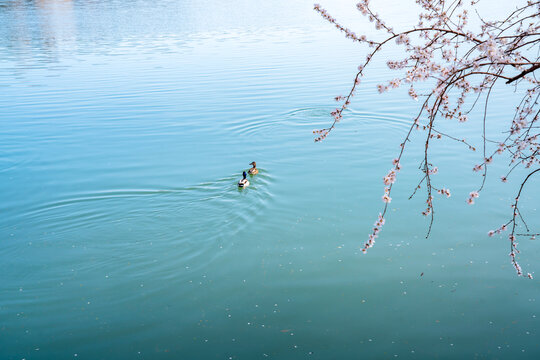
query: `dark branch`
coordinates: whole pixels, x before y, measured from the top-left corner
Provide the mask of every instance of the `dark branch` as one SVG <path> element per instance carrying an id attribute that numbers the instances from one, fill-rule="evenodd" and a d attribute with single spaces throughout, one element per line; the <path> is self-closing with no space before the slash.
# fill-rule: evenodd
<path id="1" fill-rule="evenodd" d="M 508 80 L 507 80 L 506 84 L 509 84 L 523 77 L 529 73 L 530 73 L 540 68 L 540 64 L 537 64 L 530 67 L 530 68 L 513 77 Z"/>

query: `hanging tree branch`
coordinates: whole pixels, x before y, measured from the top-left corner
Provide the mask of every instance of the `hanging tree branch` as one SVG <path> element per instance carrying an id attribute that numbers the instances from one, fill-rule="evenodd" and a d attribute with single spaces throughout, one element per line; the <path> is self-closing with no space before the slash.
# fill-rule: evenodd
<path id="1" fill-rule="evenodd" d="M 462 139 L 437 129 L 440 120 L 457 120 L 457 124 L 469 121 L 469 115 L 481 97 L 485 96 L 483 112 L 483 160 L 473 167 L 473 171 L 483 173 L 482 183 L 478 190 L 470 192 L 467 203 L 472 205 L 484 187 L 488 165 L 494 161 L 494 156 L 505 153 L 509 154 L 509 172 L 500 178 L 504 182 L 517 167 L 532 168 L 540 166 L 540 145 L 538 141 L 538 99 L 540 95 L 540 84 L 533 73 L 540 68 L 540 59 L 535 51 L 540 43 L 540 28 L 538 24 L 540 9 L 540 1 L 525 1 L 501 20 L 488 21 L 480 16 L 476 8 L 477 1 L 470 1 L 470 7 L 478 14 L 481 24 L 480 29 L 470 29 L 468 25 L 469 16 L 463 0 L 455 0 L 449 3 L 444 0 L 415 0 L 421 9 L 417 26 L 399 31 L 389 25 L 370 7 L 369 0 L 362 0 L 356 7 L 385 37 L 381 40 L 370 39 L 365 35 L 358 35 L 340 23 L 318 4 L 313 7 L 322 17 L 353 41 L 370 47 L 366 59 L 359 67 L 348 95 L 334 98 L 342 104 L 331 112 L 334 122 L 328 127 L 314 131 L 316 142 L 324 140 L 342 119 L 344 110 L 349 106 L 366 70 L 381 51 L 393 41 L 402 47 L 405 56 L 400 59 L 386 61 L 390 69 L 400 72 L 399 76 L 376 86 L 380 93 L 405 85 L 409 87 L 408 94 L 414 100 L 422 99 L 418 114 L 413 119 L 390 170 L 383 180 L 385 186 L 382 198 L 384 207 L 362 249 L 364 253 L 373 246 L 384 223 L 393 185 L 401 168 L 400 163 L 413 129 L 425 130 L 424 156 L 419 168 L 423 174 L 411 197 L 424 185 L 426 192 L 426 209 L 421 213 L 430 218 L 428 237 L 434 221 L 434 193 L 451 197 L 450 189 L 435 187 L 433 180 L 439 169 L 430 162 L 430 146 L 433 140 L 445 138 L 466 144 L 470 150 L 475 151 L 475 147 Z M 501 141 L 486 139 L 487 113 L 491 93 L 499 79 L 513 86 L 524 95 L 516 108 L 515 117 L 511 119 L 506 138 Z M 502 232 L 512 223 L 512 231 L 510 237 L 512 262 L 519 276 L 524 276 L 515 258 L 517 251 L 515 240 L 516 218 L 520 220 L 530 232 L 517 206 L 523 187 L 530 177 L 540 169 L 531 171 L 522 183 L 515 202 L 512 219 L 497 230 L 490 231 L 489 235 Z M 414 83 L 429 81 L 432 89 L 426 94 L 418 94 Z M 497 150 L 488 156 L 486 148 L 487 142 L 499 144 Z M 471 92 L 477 94 L 472 104 L 467 110 L 463 109 Z"/>

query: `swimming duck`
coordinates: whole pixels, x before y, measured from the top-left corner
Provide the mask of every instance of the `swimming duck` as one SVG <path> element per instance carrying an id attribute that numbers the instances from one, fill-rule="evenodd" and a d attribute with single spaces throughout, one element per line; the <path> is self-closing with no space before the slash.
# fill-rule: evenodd
<path id="1" fill-rule="evenodd" d="M 243 173 L 243 179 L 241 179 L 238 183 L 238 187 L 243 188 L 249 186 L 250 183 L 249 182 L 246 178 L 247 175 L 245 171 Z"/>
<path id="2" fill-rule="evenodd" d="M 258 174 L 259 170 L 256 167 L 256 162 L 253 162 L 248 165 L 252 165 L 252 168 L 249 169 L 248 172 L 250 175 L 254 175 Z"/>

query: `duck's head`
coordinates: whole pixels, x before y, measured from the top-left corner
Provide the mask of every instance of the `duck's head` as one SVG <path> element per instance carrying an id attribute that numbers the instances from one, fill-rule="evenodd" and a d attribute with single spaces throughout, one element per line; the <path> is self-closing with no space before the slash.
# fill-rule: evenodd
<path id="1" fill-rule="evenodd" d="M 256 162 L 252 161 L 254 162 L 252 162 L 248 165 L 252 165 L 254 169 L 256 166 Z"/>
<path id="2" fill-rule="evenodd" d="M 243 173 L 243 179 L 246 179 L 247 175 L 245 171 Z"/>

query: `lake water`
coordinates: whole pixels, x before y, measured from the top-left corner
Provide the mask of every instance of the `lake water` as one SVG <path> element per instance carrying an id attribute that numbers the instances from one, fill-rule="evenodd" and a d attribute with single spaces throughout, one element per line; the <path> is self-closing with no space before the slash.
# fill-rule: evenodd
<path id="1" fill-rule="evenodd" d="M 385 226 L 375 247 L 365 256 L 359 251 L 382 207 L 383 181 L 418 105 L 401 91 L 378 95 L 374 85 L 395 75 L 384 68 L 385 58 L 372 69 L 341 124 L 324 143 L 313 144 L 312 130 L 328 125 L 334 96 L 346 93 L 367 50 L 349 42 L 313 12 L 311 1 L 207 0 L 153 1 L 12 1 L 0 0 L 0 326 L 0 359 L 244 359 L 487 358 L 538 359 L 540 355 L 540 282 L 516 277 L 508 257 L 509 243 L 505 236 L 489 238 L 486 233 L 509 219 L 511 202 L 524 173 L 518 173 L 503 185 L 498 178 L 505 173 L 506 161 L 493 164 L 484 192 L 473 207 L 464 204 L 469 192 L 479 187 L 482 178 L 470 170 L 483 156 L 451 141 L 439 140 L 433 148 L 433 161 L 439 168 L 435 183 L 452 189 L 452 198 L 436 197 L 436 218 L 430 238 L 425 238 L 428 222 L 422 215 L 425 194 L 406 200 L 418 181 L 423 132 L 416 132 L 405 154 Z M 499 87 L 489 111 L 488 136 L 500 137 L 515 107 L 513 89 Z M 322 3 L 359 32 L 374 32 L 354 8 L 354 1 Z M 530 179 L 521 205 L 531 227 L 538 230 L 538 179 Z M 526 272 L 540 271 L 540 248 L 535 240 L 521 239 L 520 263 Z M 414 9 L 397 0 L 383 3 L 380 11 L 400 26 L 414 21 Z M 442 128 L 481 145 L 479 116 L 464 124 L 441 124 Z M 236 183 L 252 160 L 261 168 L 248 189 L 238 190 Z"/>

